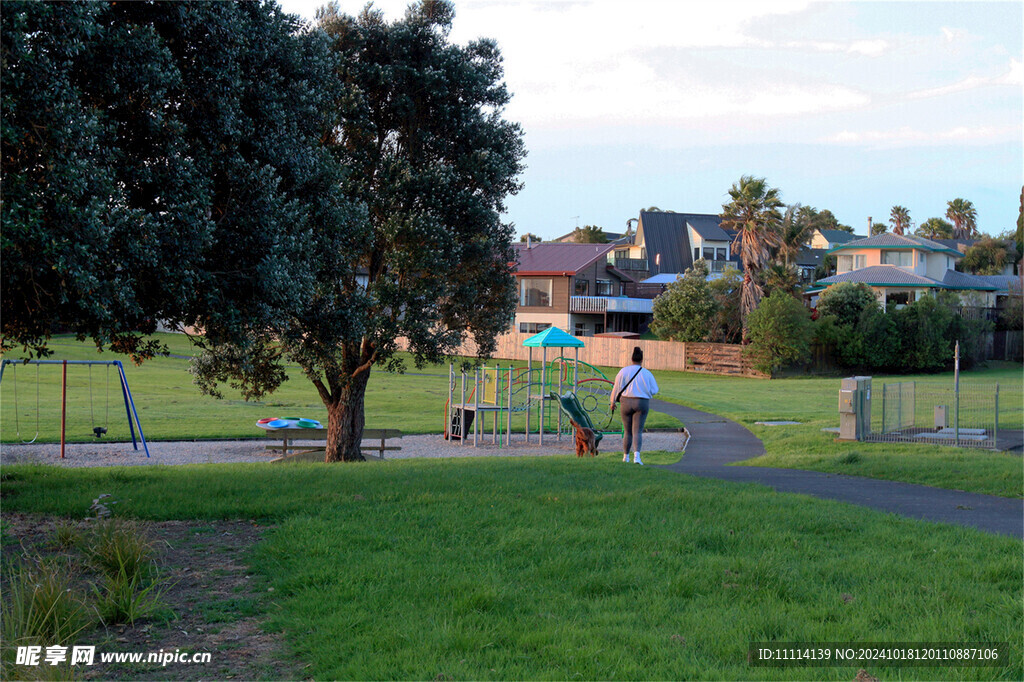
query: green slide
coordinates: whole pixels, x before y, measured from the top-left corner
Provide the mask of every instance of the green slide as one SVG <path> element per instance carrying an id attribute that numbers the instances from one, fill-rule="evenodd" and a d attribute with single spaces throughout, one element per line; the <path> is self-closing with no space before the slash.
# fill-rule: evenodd
<path id="1" fill-rule="evenodd" d="M 604 434 L 593 424 L 589 414 L 585 411 L 576 396 L 573 392 L 568 392 L 563 395 L 559 395 L 556 391 L 552 391 L 549 395 L 560 407 L 564 414 L 581 426 L 594 430 L 595 434 L 595 444 L 599 446 Z"/>

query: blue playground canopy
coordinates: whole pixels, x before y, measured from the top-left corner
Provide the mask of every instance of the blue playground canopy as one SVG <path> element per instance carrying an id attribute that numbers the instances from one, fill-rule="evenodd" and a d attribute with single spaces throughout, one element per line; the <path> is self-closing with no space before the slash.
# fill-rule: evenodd
<path id="1" fill-rule="evenodd" d="M 584 347 L 584 342 L 580 339 L 571 335 L 556 327 L 549 327 L 549 328 L 527 339 L 523 343 L 523 347 L 542 347 L 540 348 L 555 347 L 561 348 L 568 347 Z"/>

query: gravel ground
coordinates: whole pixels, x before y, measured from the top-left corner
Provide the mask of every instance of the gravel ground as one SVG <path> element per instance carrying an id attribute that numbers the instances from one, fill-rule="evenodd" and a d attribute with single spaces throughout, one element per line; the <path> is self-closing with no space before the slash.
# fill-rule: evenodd
<path id="1" fill-rule="evenodd" d="M 270 439 L 262 438 L 236 441 L 166 441 L 148 442 L 150 456 L 147 460 L 144 450 L 133 451 L 131 443 L 94 442 L 66 444 L 64 460 L 60 459 L 60 444 L 0 444 L 0 465 L 34 462 L 73 467 L 157 465 L 173 465 L 207 463 L 241 463 L 269 461 L 278 455 L 265 450 Z M 550 434 L 546 434 L 544 446 L 539 446 L 535 434 L 529 444 L 525 443 L 523 434 L 514 434 L 511 446 L 499 447 L 490 442 L 481 442 L 475 449 L 470 439 L 465 445 L 444 440 L 440 435 L 427 434 L 407 436 L 390 444 L 400 445 L 403 450 L 387 452 L 386 459 L 399 459 L 419 457 L 524 456 L 559 455 L 571 454 L 574 450 L 573 437 L 563 435 L 560 443 Z M 644 434 L 644 451 L 681 451 L 684 444 L 684 434 L 677 432 L 654 432 Z M 602 444 L 602 454 L 616 454 L 621 444 L 614 435 L 608 435 Z M 298 441 L 298 445 L 315 443 Z"/>

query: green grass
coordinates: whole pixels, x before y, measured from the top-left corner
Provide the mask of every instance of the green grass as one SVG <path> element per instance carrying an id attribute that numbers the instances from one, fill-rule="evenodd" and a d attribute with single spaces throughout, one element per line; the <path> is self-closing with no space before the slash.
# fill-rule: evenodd
<path id="1" fill-rule="evenodd" d="M 689 373 L 655 371 L 661 390 L 660 398 L 729 417 L 749 427 L 765 444 L 766 456 L 745 462 L 750 465 L 805 469 L 874 477 L 1011 497 L 1024 497 L 1024 473 L 1020 453 L 1002 453 L 931 445 L 842 443 L 820 429 L 838 425 L 838 378 L 789 378 L 770 381 Z M 257 437 L 263 434 L 253 425 L 257 419 L 269 416 L 306 416 L 326 421 L 326 413 L 313 387 L 294 366 L 289 369 L 290 380 L 264 401 L 250 403 L 237 399 L 217 400 L 200 395 L 191 382 L 186 358 L 157 358 L 138 367 L 126 364 L 126 372 L 148 440 Z M 411 367 L 406 375 L 373 372 L 366 397 L 367 427 L 399 427 L 407 433 L 440 433 L 443 426 L 448 366 Z M 109 425 L 108 440 L 127 440 L 130 435 L 114 374 L 110 389 L 110 417 L 106 417 L 105 368 L 93 367 L 93 394 L 90 408 L 88 368 L 71 366 L 69 373 L 69 440 L 90 441 L 92 425 Z M 17 443 L 16 424 L 27 441 L 35 434 L 35 366 L 18 367 L 18 416 L 15 420 L 12 367 L 8 366 L 0 392 L 0 441 Z M 1000 385 L 1000 423 L 1006 428 L 1024 429 L 1024 378 L 1019 363 L 993 363 L 992 368 L 962 373 L 963 387 Z M 40 440 L 56 441 L 59 437 L 60 367 L 42 366 Z M 65 359 L 116 359 L 111 353 L 98 354 L 92 346 L 59 336 L 54 343 L 55 357 Z M 952 385 L 952 373 L 936 375 L 874 378 L 875 394 L 887 381 L 918 381 L 924 384 Z M 193 351 L 184 335 L 160 334 L 174 355 L 189 356 Z M 647 428 L 677 428 L 679 421 L 652 411 Z M 794 426 L 763 427 L 754 421 L 790 420 L 802 422 Z M 516 430 L 522 429 L 521 415 L 513 423 Z M 612 377 L 616 368 L 603 368 Z"/>
<path id="2" fill-rule="evenodd" d="M 1022 542 L 969 529 L 904 519 L 844 504 L 772 492 L 762 487 L 696 479 L 603 456 L 595 459 L 570 457 L 413 460 L 347 465 L 138 467 L 123 470 L 5 467 L 4 510 L 84 516 L 92 498 L 103 491 L 122 501 L 116 512 L 148 519 L 266 518 L 278 523 L 249 559 L 274 588 L 274 606 L 224 602 L 208 606 L 218 613 L 269 607 L 270 626 L 279 630 L 316 679 L 852 679 L 861 666 L 882 679 L 1022 679 Z M 750 641 L 830 642 L 1009 641 L 1013 659 L 1003 668 L 900 668 L 878 665 L 804 669 L 750 668 L 745 661 Z"/>
<path id="3" fill-rule="evenodd" d="M 821 428 L 838 426 L 838 400 L 839 380 L 835 378 L 794 378 L 768 381 L 687 373 L 655 372 L 664 399 L 725 416 L 745 425 L 765 443 L 766 455 L 743 462 L 748 465 L 812 470 L 880 478 L 1010 497 L 1024 497 L 1024 468 L 1019 450 L 1012 453 L 946 447 L 927 444 L 880 444 L 837 441 L 834 434 L 822 433 Z M 1000 387 L 1000 423 L 1006 428 L 1024 429 L 1024 376 L 1018 363 L 994 363 L 992 368 L 962 373 L 961 387 Z M 874 377 L 873 387 L 876 397 L 881 391 L 881 384 L 893 381 L 917 381 L 925 385 L 952 385 L 952 373 L 935 375 L 888 377 Z M 799 421 L 800 425 L 761 427 L 756 421 Z M 881 410 L 876 398 L 873 410 Z"/>
<path id="4" fill-rule="evenodd" d="M 223 401 L 201 395 L 192 383 L 187 357 L 195 353 L 185 336 L 177 334 L 157 334 L 175 357 L 158 357 L 134 367 L 126 358 L 109 352 L 98 354 L 93 345 L 58 336 L 51 345 L 55 359 L 122 361 L 146 440 L 163 440 L 261 437 L 264 433 L 254 425 L 259 418 L 277 416 L 314 418 L 326 424 L 327 413 L 314 387 L 295 365 L 288 366 L 289 380 L 262 401 L 246 402 L 225 386 Z M 442 433 L 447 397 L 448 365 L 431 365 L 418 370 L 408 361 L 408 373 L 398 374 L 373 370 L 365 397 L 367 428 L 399 428 L 406 433 Z M 130 440 L 127 418 L 116 371 L 108 368 L 96 366 L 90 367 L 68 365 L 67 440 L 74 442 L 94 441 L 93 426 L 107 426 L 106 440 Z M 1 442 L 28 441 L 36 434 L 37 366 L 7 366 L 0 389 L 0 437 Z M 61 366 L 38 365 L 39 442 L 59 442 L 61 410 Z M 666 415 L 652 414 L 648 421 L 649 428 L 678 428 L 680 422 Z M 522 414 L 513 418 L 513 429 L 521 432 L 525 424 Z M 500 361 L 501 367 L 524 367 L 527 363 Z M 15 412 L 15 371 L 17 382 L 17 412 Z M 4 357 L 16 359 L 16 352 Z"/>

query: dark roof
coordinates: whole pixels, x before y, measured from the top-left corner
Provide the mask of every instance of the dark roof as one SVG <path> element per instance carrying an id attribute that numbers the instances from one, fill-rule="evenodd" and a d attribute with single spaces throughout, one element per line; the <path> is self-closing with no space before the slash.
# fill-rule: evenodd
<path id="1" fill-rule="evenodd" d="M 968 289 L 996 291 L 999 287 L 987 282 L 985 277 L 960 272 L 953 270 L 947 270 L 943 277 L 943 284 L 952 289 Z"/>
<path id="2" fill-rule="evenodd" d="M 687 218 L 695 214 L 689 214 L 641 211 L 638 229 L 638 238 L 642 234 L 651 273 L 664 272 L 673 272 L 682 273 L 693 265 L 692 253 L 686 227 Z M 661 256 L 656 266 L 656 256 Z"/>
<path id="3" fill-rule="evenodd" d="M 703 240 L 720 241 L 732 241 L 729 235 L 720 225 L 720 216 L 707 214 L 681 214 L 685 216 L 685 223 L 695 231 Z"/>
<path id="4" fill-rule="evenodd" d="M 841 230 L 818 230 L 822 237 L 826 239 L 829 244 L 839 244 L 848 242 L 859 238 L 858 236 L 852 233 Z"/>
<path id="5" fill-rule="evenodd" d="M 563 274 L 570 275 L 582 270 L 600 258 L 605 258 L 607 254 L 615 248 L 615 244 L 585 244 L 542 242 L 528 248 L 526 243 L 518 243 L 513 245 L 517 255 L 518 267 L 516 272 L 525 274 L 530 273 Z"/>
<path id="6" fill-rule="evenodd" d="M 974 275 L 975 279 L 995 288 L 999 294 L 1009 294 L 1020 295 L 1022 288 L 1022 281 L 1020 276 L 1012 275 Z"/>
<path id="7" fill-rule="evenodd" d="M 957 251 L 937 242 L 913 235 L 897 235 L 893 233 L 884 233 L 867 238 L 854 240 L 832 248 L 829 253 L 833 253 L 844 250 L 867 248 L 889 248 L 918 249 L 933 252 L 940 252 L 955 255 L 962 255 Z"/>
<path id="8" fill-rule="evenodd" d="M 807 247 L 802 247 L 797 255 L 794 262 L 800 266 L 816 266 L 821 264 L 827 254 L 828 249 L 814 249 Z"/>

